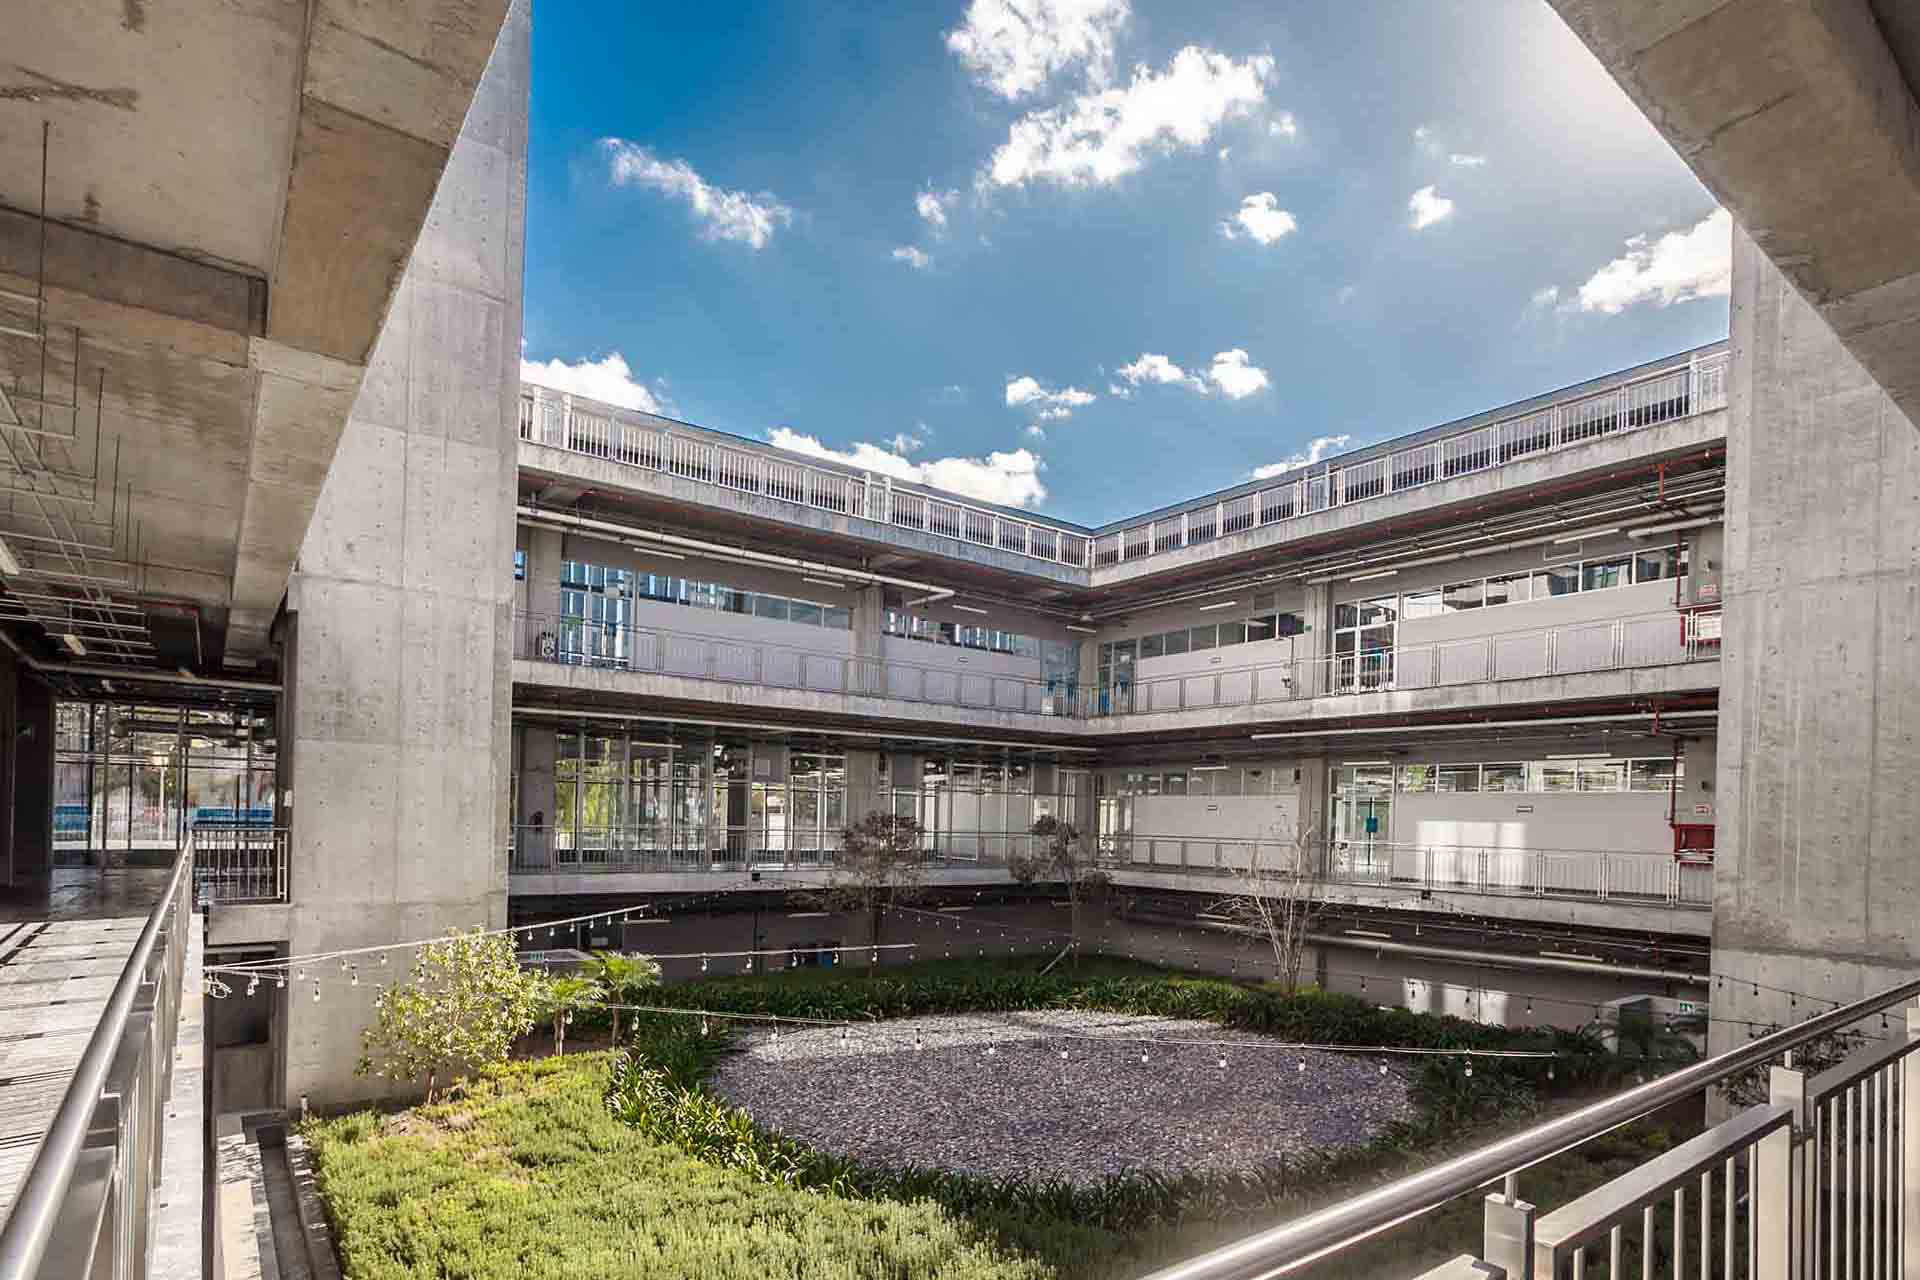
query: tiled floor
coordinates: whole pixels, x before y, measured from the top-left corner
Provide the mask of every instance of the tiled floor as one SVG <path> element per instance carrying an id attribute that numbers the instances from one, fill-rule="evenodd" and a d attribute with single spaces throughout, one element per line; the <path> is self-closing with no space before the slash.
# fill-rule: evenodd
<path id="1" fill-rule="evenodd" d="M 42 922 L 147 916 L 164 891 L 170 871 L 169 867 L 63 867 L 13 886 L 0 887 L 0 924 L 31 921 Z"/>

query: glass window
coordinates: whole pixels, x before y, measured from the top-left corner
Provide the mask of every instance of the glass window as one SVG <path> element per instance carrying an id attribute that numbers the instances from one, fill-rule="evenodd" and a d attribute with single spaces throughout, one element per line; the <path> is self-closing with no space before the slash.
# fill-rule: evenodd
<path id="1" fill-rule="evenodd" d="M 1634 556 L 1634 579 L 1638 582 L 1648 582 L 1685 576 L 1687 572 L 1686 553 L 1674 547 L 1662 547 L 1639 552 Z"/>
<path id="2" fill-rule="evenodd" d="M 1184 629 L 1166 633 L 1161 637 L 1166 655 L 1171 656 L 1188 653 L 1189 649 L 1189 633 Z"/>
<path id="3" fill-rule="evenodd" d="M 1200 625 L 1189 629 L 1189 642 L 1190 650 L 1196 652 L 1216 648 L 1217 632 L 1215 624 Z"/>
<path id="4" fill-rule="evenodd" d="M 719 585 L 714 583 L 688 581 L 686 585 L 686 602 L 693 607 L 707 609 L 715 608 L 722 589 Z"/>
<path id="5" fill-rule="evenodd" d="M 1603 589 L 1627 585 L 1631 576 L 1631 561 L 1629 557 L 1621 557 L 1586 562 L 1583 566 L 1582 589 L 1587 590 Z"/>
<path id="6" fill-rule="evenodd" d="M 1668 792 L 1670 782 L 1678 780 L 1683 775 L 1683 766 L 1670 759 L 1642 759 L 1628 762 L 1628 784 L 1630 790 L 1641 792 Z"/>
<path id="7" fill-rule="evenodd" d="M 527 572 L 527 552 L 522 549 L 516 549 L 514 555 L 514 580 L 525 580 Z"/>
<path id="8" fill-rule="evenodd" d="M 1623 789 L 1625 770 L 1625 762 L 1618 760 L 1590 760 L 1578 762 L 1579 788 L 1582 792 L 1615 792 Z"/>
<path id="9" fill-rule="evenodd" d="M 1355 603 L 1345 603 L 1336 605 L 1335 626 L 1341 628 L 1349 628 L 1357 626 L 1359 621 L 1359 605 Z"/>
<path id="10" fill-rule="evenodd" d="M 1269 614 L 1249 619 L 1246 623 L 1246 638 L 1250 643 L 1274 639 L 1277 634 L 1277 619 L 1275 615 Z"/>
<path id="11" fill-rule="evenodd" d="M 1434 773 L 1433 766 L 1427 764 L 1401 765 L 1397 772 L 1399 792 L 1408 793 L 1431 793 L 1434 789 Z"/>
<path id="12" fill-rule="evenodd" d="M 754 599 L 756 617 L 774 620 L 787 620 L 789 605 L 787 598 L 767 595 L 756 595 Z"/>
<path id="13" fill-rule="evenodd" d="M 1255 592 L 1252 597 L 1251 608 L 1254 613 L 1268 613 L 1276 610 L 1278 593 L 1274 591 Z"/>
<path id="14" fill-rule="evenodd" d="M 1520 792 L 1526 790 L 1527 770 L 1523 763 L 1492 763 L 1481 766 L 1483 790 L 1491 792 Z"/>
<path id="15" fill-rule="evenodd" d="M 1248 631 L 1247 624 L 1243 622 L 1224 622 L 1218 625 L 1219 646 L 1224 647 L 1245 643 L 1248 637 Z"/>
<path id="16" fill-rule="evenodd" d="M 1477 579 L 1471 581 L 1447 585 L 1443 589 L 1443 609 L 1447 611 L 1456 611 L 1482 608 L 1484 602 L 1483 597 L 1484 581 Z"/>
<path id="17" fill-rule="evenodd" d="M 1280 613 L 1277 618 L 1277 632 L 1280 637 L 1290 637 L 1299 635 L 1305 632 L 1304 620 L 1300 615 L 1291 613 Z"/>
<path id="18" fill-rule="evenodd" d="M 1169 796 L 1187 795 L 1187 774 L 1177 771 L 1166 773 L 1163 794 Z"/>
<path id="19" fill-rule="evenodd" d="M 754 610 L 752 593 L 725 588 L 721 588 L 716 593 L 716 604 L 720 611 L 738 614 L 751 614 Z"/>
<path id="20" fill-rule="evenodd" d="M 1442 601 L 1441 592 L 1436 589 L 1407 593 L 1403 600 L 1404 618 L 1409 619 L 1421 619 L 1436 616 L 1442 612 Z"/>
<path id="21" fill-rule="evenodd" d="M 1540 792 L 1571 792 L 1578 789 L 1577 769 L 1574 762 L 1547 761 L 1532 763 L 1529 769 L 1531 784 L 1529 789 Z"/>
<path id="22" fill-rule="evenodd" d="M 1533 573 L 1533 598 L 1538 599 L 1575 593 L 1579 588 L 1579 572 L 1577 566 L 1567 565 L 1538 570 Z"/>
<path id="23" fill-rule="evenodd" d="M 1139 645 L 1139 659 L 1158 658 L 1164 654 L 1164 639 L 1162 635 L 1151 635 L 1141 638 Z"/>
<path id="24" fill-rule="evenodd" d="M 1484 597 L 1486 606 L 1493 606 L 1528 601 L 1531 595 L 1529 575 L 1521 574 L 1512 576 L 1488 578 L 1485 583 Z"/>
<path id="25" fill-rule="evenodd" d="M 790 604 L 789 621 L 818 626 L 822 620 L 822 606 L 811 602 L 794 600 Z"/>
<path id="26" fill-rule="evenodd" d="M 1445 793 L 1470 793 L 1481 791 L 1480 765 L 1476 764 L 1452 764 L 1438 766 L 1436 773 L 1436 790 Z"/>
<path id="27" fill-rule="evenodd" d="M 844 606 L 824 606 L 822 613 L 822 624 L 830 629 L 845 630 L 850 630 L 851 624 L 851 612 L 849 608 Z"/>

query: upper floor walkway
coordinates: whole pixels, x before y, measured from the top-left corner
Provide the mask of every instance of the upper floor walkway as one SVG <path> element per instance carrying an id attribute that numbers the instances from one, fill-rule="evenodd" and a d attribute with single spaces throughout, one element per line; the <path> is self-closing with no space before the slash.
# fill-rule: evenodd
<path id="1" fill-rule="evenodd" d="M 1426 506 L 1439 506 L 1724 439 L 1727 349 L 1717 344 L 1656 362 L 1098 528 L 1040 518 L 749 440 L 531 385 L 523 386 L 519 424 L 521 469 L 556 478 L 581 490 L 632 491 L 669 502 L 975 563 L 1083 589 L 1112 586 Z"/>

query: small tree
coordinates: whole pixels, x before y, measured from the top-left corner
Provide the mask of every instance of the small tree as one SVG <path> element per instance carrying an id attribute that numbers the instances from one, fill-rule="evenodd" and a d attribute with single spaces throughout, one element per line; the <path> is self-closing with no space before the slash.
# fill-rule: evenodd
<path id="1" fill-rule="evenodd" d="M 598 984 L 608 1002 L 616 1005 L 634 1002 L 647 990 L 659 986 L 661 974 L 660 966 L 648 956 L 599 951 L 593 953 L 586 962 L 586 975 Z M 612 1011 L 612 1040 L 617 1045 L 620 1039 L 621 1010 L 617 1006 Z"/>
<path id="2" fill-rule="evenodd" d="M 1252 929 L 1272 950 L 1277 978 L 1288 996 L 1296 992 L 1311 930 L 1324 905 L 1320 869 L 1312 847 L 1311 828 L 1299 830 L 1290 842 L 1255 842 L 1246 868 L 1232 868 L 1239 892 L 1209 908 L 1210 913 L 1225 916 Z"/>
<path id="3" fill-rule="evenodd" d="M 1053 815 L 1043 815 L 1033 823 L 1029 833 L 1035 838 L 1032 853 L 1014 856 L 1009 862 L 1009 872 L 1016 881 L 1027 885 L 1043 880 L 1061 882 L 1066 890 L 1070 912 L 1070 938 L 1076 964 L 1079 939 L 1082 901 L 1091 893 L 1103 888 L 1111 877 L 1098 866 L 1095 850 L 1074 825 Z"/>
<path id="4" fill-rule="evenodd" d="M 509 935 L 489 934 L 477 928 L 471 932 L 457 930 L 420 948 L 406 982 L 382 992 L 375 1001 L 375 1022 L 362 1032 L 362 1053 L 355 1070 L 403 1083 L 424 1079 L 428 1102 L 433 1099 L 436 1083 L 443 1075 L 474 1070 L 505 1061 L 513 1043 L 533 1028 L 546 982 L 543 976 L 519 967 Z"/>
<path id="5" fill-rule="evenodd" d="M 539 994 L 538 1000 L 541 1016 L 551 1020 L 555 1056 L 563 1055 L 566 1030 L 575 1011 L 589 1009 L 602 1001 L 605 992 L 599 983 L 590 978 L 576 975 L 565 975 L 548 979 Z"/>
<path id="6" fill-rule="evenodd" d="M 838 858 L 827 883 L 815 896 L 826 909 L 863 912 L 869 920 L 872 944 L 880 944 L 884 916 L 890 908 L 917 900 L 923 892 L 923 854 L 921 848 L 923 829 L 916 819 L 874 810 L 858 823 L 843 830 Z"/>

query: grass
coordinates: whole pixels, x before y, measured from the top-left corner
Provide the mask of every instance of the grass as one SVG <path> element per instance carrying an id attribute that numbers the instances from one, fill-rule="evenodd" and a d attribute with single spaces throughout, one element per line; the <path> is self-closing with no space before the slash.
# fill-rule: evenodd
<path id="1" fill-rule="evenodd" d="M 1197 1222 L 1165 1214 L 1107 1220 L 1016 1189 L 947 1188 L 939 1179 L 907 1182 L 850 1176 L 825 1189 L 806 1189 L 791 1168 L 760 1161 L 766 1139 L 739 1118 L 721 1140 L 670 1124 L 621 1121 L 607 1105 L 613 1058 L 599 1053 L 508 1065 L 471 1083 L 458 1099 L 392 1116 L 363 1112 L 310 1125 L 321 1182 L 349 1280 L 542 1276 L 698 1276 L 705 1280 L 787 1277 L 1087 1278 L 1138 1273 L 1437 1158 L 1440 1148 L 1486 1140 L 1488 1127 L 1431 1122 L 1340 1166 L 1340 1180 L 1293 1187 L 1250 1210 L 1215 1201 Z M 1321 1032 L 1378 1033 L 1368 1006 L 1314 996 L 1287 1002 L 1273 992 L 1175 976 L 1119 962 L 1084 962 L 1079 971 L 1036 981 L 1029 964 L 967 961 L 871 973 L 861 970 L 723 980 L 662 990 L 659 1003 L 682 1007 L 875 1016 L 975 1008 L 1123 1006 L 1142 1013 L 1211 1008 L 1218 1021 L 1312 1021 Z M 1471 1197 L 1312 1273 L 1337 1277 L 1413 1273 L 1415 1258 L 1437 1260 L 1476 1245 L 1479 1198 Z M 1537 1202 L 1554 1205 L 1645 1158 L 1668 1140 L 1659 1130 L 1615 1134 L 1528 1175 L 1524 1190 Z M 676 1094 L 676 1116 L 727 1127 L 719 1112 L 687 1107 L 711 1049 L 690 1048 L 673 1028 L 693 1021 L 680 1016 L 648 1019 L 643 1042 Z M 1515 1033 L 1398 1013 L 1390 1023 L 1415 1038 L 1515 1038 Z"/>

